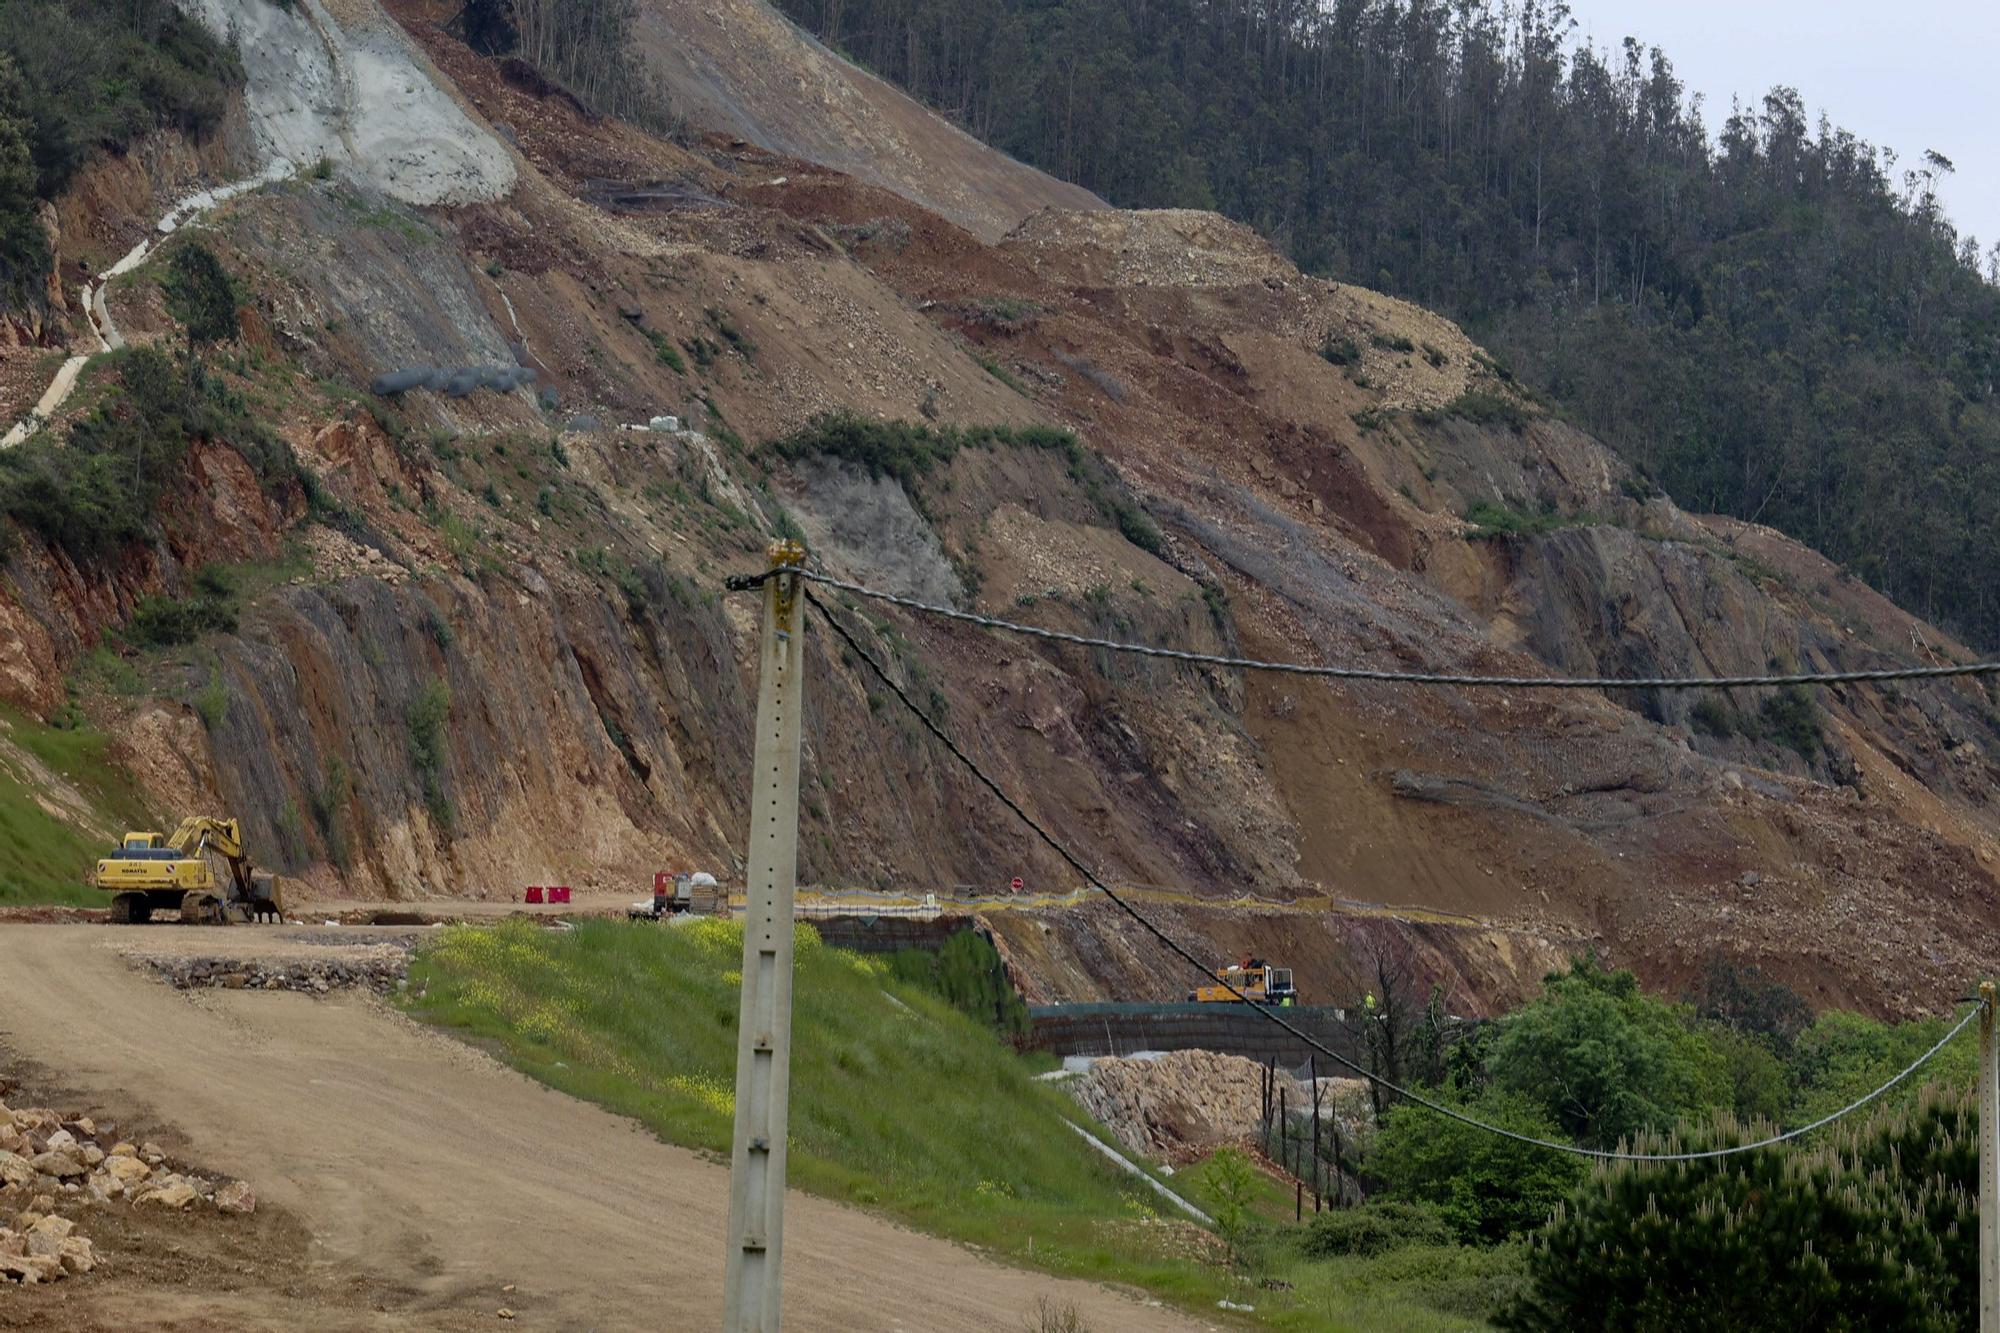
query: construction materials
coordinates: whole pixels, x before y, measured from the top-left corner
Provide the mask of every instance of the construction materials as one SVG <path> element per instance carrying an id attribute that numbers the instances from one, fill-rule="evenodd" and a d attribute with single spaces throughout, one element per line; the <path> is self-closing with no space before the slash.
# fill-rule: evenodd
<path id="1" fill-rule="evenodd" d="M 705 890 L 713 910 L 720 911 L 721 896 L 718 883 L 713 875 L 705 872 L 673 872 L 661 871 L 655 873 L 652 899 L 634 902 L 628 910 L 628 920 L 660 920 L 694 911 L 697 903 L 696 890 Z"/>
<path id="2" fill-rule="evenodd" d="M 246 852 L 238 820 L 196 816 L 184 819 L 171 836 L 152 831 L 128 831 L 118 849 L 98 862 L 89 882 L 98 889 L 114 894 L 109 917 L 116 924 L 143 924 L 157 912 L 177 911 L 182 922 L 208 924 L 282 918 L 283 910 L 275 875 L 254 869 Z"/>
<path id="3" fill-rule="evenodd" d="M 1246 957 L 1239 962 L 1215 970 L 1218 984 L 1200 986 L 1188 993 L 1187 1000 L 1199 1003 L 1241 1003 L 1246 1000 L 1252 1004 L 1289 1007 L 1298 1003 L 1290 968 L 1276 968 L 1255 957 Z"/>

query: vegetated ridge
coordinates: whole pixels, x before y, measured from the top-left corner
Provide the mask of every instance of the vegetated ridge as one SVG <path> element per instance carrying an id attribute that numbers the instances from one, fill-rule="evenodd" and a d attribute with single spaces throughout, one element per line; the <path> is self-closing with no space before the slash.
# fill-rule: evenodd
<path id="1" fill-rule="evenodd" d="M 1689 506 L 1771 524 L 1836 559 L 1910 608 L 1988 647 L 2000 643 L 2000 607 L 1989 572 L 2000 557 L 2000 238 L 1960 235 L 1938 201 L 1951 161 L 1923 144 L 1871 146 L 1782 86 L 1732 109 L 1717 135 L 1664 52 L 1629 37 L 1614 51 L 1575 43 L 1570 6 L 1351 0 L 1325 6 L 1182 0 L 781 0 L 786 13 L 998 146 L 1127 207 L 1211 207 L 1255 226 L 1307 269 L 1401 295 L 1455 316 L 1523 378 Z"/>

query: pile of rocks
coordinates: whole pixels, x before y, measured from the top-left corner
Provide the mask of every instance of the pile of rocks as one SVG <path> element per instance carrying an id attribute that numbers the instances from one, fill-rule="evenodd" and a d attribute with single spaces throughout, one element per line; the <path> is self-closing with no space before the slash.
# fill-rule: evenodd
<path id="1" fill-rule="evenodd" d="M 101 1205 L 128 1199 L 131 1204 L 179 1211 L 205 1203 L 224 1213 L 253 1213 L 257 1199 L 246 1181 L 215 1181 L 197 1174 L 172 1170 L 164 1153 L 150 1142 L 137 1146 L 119 1139 L 114 1125 L 96 1123 L 88 1117 L 67 1118 L 47 1108 L 11 1109 L 0 1103 L 0 1218 L 9 1203 L 25 1205 L 10 1225 L 0 1225 L 0 1277 L 26 1283 L 52 1281 L 89 1272 L 98 1262 L 90 1240 L 76 1233 L 74 1221 L 56 1214 L 57 1205 L 87 1201 Z"/>
<path id="2" fill-rule="evenodd" d="M 333 990 L 363 987 L 382 993 L 394 988 L 408 979 L 407 956 L 362 959 L 258 960 L 239 958 L 192 957 L 145 957 L 144 964 L 177 989 L 207 988 L 285 990 L 322 994 Z"/>
<path id="3" fill-rule="evenodd" d="M 1204 1050 L 1184 1050 L 1133 1058 L 1098 1058 L 1064 1084 L 1074 1098 L 1134 1152 L 1178 1164 L 1201 1156 L 1220 1144 L 1256 1139 L 1262 1124 L 1264 1068 L 1251 1059 Z M 1351 1137 L 1367 1118 L 1366 1084 L 1359 1080 L 1321 1078 L 1322 1115 Z M 1295 1117 L 1312 1106 L 1311 1084 L 1279 1070 L 1275 1077 L 1284 1094 L 1285 1108 Z"/>
<path id="4" fill-rule="evenodd" d="M 27 1284 L 59 1280 L 64 1277 L 89 1273 L 96 1265 L 96 1257 L 91 1241 L 75 1233 L 74 1222 L 53 1213 L 46 1214 L 30 1210 L 19 1215 L 15 1228 L 0 1226 L 0 1279 L 9 1279 Z"/>

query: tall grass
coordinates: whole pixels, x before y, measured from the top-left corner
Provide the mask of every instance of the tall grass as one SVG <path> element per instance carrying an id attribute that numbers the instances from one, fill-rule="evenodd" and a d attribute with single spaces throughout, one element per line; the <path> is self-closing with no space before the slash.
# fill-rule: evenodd
<path id="1" fill-rule="evenodd" d="M 1170 1294 L 1200 1295 L 1217 1280 L 1116 1241 L 1099 1224 L 1152 1217 L 1159 1199 L 1113 1167 L 1062 1122 L 1086 1118 L 1061 1092 L 1031 1077 L 1038 1067 L 927 989 L 894 978 L 886 961 L 826 948 L 810 926 L 797 927 L 789 1171 L 792 1183 L 809 1191 L 877 1208 L 921 1229 L 987 1247 L 1059 1272 L 1122 1277 Z M 511 1062 L 542 1081 L 639 1119 L 668 1141 L 726 1155 L 731 1139 L 741 928 L 737 923 L 703 919 L 675 929 L 584 921 L 570 932 L 551 932 L 528 925 L 452 928 L 413 961 L 411 1005 L 417 1015 L 492 1043 Z"/>
<path id="2" fill-rule="evenodd" d="M 1048 1065 L 1018 1053 L 921 984 L 897 978 L 886 960 L 826 948 L 810 926 L 797 927 L 789 1175 L 795 1187 L 870 1207 L 928 1232 L 973 1244 L 1024 1267 L 1139 1286 L 1168 1301 L 1211 1313 L 1222 1296 L 1257 1306 L 1254 1323 L 1297 1329 L 1465 1328 L 1469 1320 L 1425 1303 L 1420 1288 L 1358 1260 L 1312 1264 L 1274 1257 L 1288 1288 L 1272 1288 L 1222 1265 L 1206 1243 L 1161 1216 L 1163 1201 L 1112 1167 L 1063 1122 L 1095 1127 L 1063 1093 L 1033 1076 Z M 408 1005 L 417 1016 L 458 1031 L 553 1087 L 634 1117 L 670 1142 L 726 1155 L 733 1126 L 733 1077 L 742 933 L 736 923 L 704 919 L 676 928 L 588 920 L 560 933 L 525 923 L 447 929 L 413 959 Z M 1019 1312 L 998 1311 L 995 1327 L 1019 1327 Z M 1176 1188 L 1199 1188 L 1183 1172 Z"/>

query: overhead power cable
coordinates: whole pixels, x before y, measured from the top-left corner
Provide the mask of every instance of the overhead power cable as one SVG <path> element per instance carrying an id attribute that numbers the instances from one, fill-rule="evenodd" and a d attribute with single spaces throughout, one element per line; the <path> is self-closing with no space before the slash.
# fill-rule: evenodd
<path id="1" fill-rule="evenodd" d="M 1240 1002 L 1317 1053 L 1399 1097 L 1465 1125 L 1519 1143 L 1596 1160 L 1654 1163 L 1683 1162 L 1719 1158 L 1759 1150 L 1802 1137 L 1865 1107 L 1907 1080 L 1958 1035 L 1980 1011 L 1976 1003 L 1931 1047 L 1889 1080 L 1839 1109 L 1808 1124 L 1746 1144 L 1708 1150 L 1668 1153 L 1645 1153 L 1589 1148 L 1537 1137 L 1487 1123 L 1383 1077 L 1335 1051 L 1287 1019 L 1280 1009 L 1255 1003 L 1225 977 L 1221 977 L 1100 878 L 997 783 L 917 703 L 808 587 L 804 595 L 835 633 L 948 753 L 1090 886 L 1100 892 L 1168 950 L 1188 964 L 1207 984 L 1218 981 Z"/>
<path id="2" fill-rule="evenodd" d="M 800 578 L 869 599 L 984 628 L 1083 647 L 1210 666 L 1357 681 L 1436 686 L 1560 689 L 1654 689 L 1669 690 L 1824 685 L 2000 675 L 2000 661 L 1921 667 L 1709 677 L 1595 677 L 1509 676 L 1403 671 L 1381 668 L 1270 661 L 1219 655 L 1081 635 L 986 616 L 875 589 L 811 570 L 796 570 Z M 769 574 L 731 577 L 727 586 L 738 590 L 757 587 Z"/>

